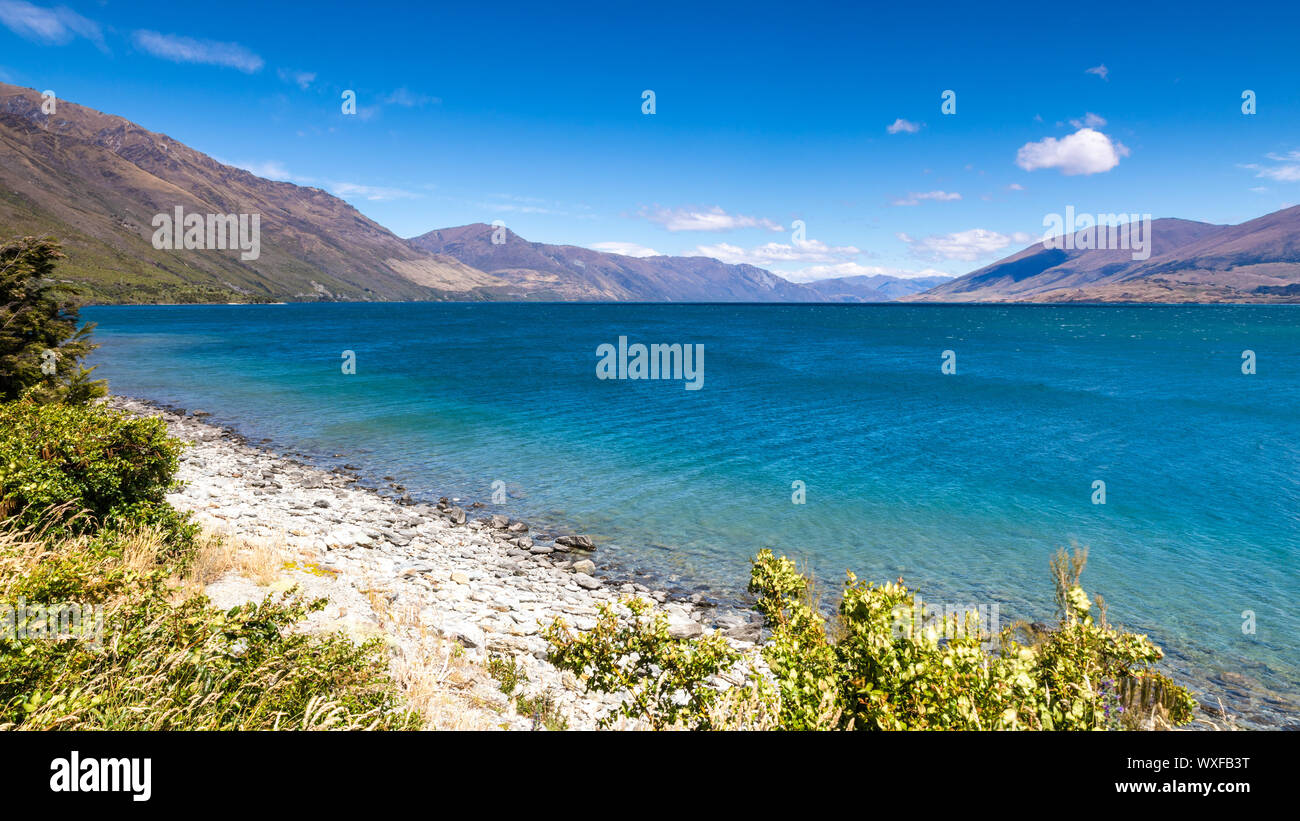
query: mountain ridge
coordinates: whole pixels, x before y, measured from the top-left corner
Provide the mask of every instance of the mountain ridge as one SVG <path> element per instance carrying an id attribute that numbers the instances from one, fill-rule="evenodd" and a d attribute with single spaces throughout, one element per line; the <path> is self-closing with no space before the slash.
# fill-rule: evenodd
<path id="1" fill-rule="evenodd" d="M 1037 242 L 1011 255 L 930 290 L 904 299 L 917 302 L 1243 302 L 1300 301 L 1300 205 L 1232 225 L 1219 225 L 1175 218 L 1150 221 L 1150 258 L 1135 260 L 1131 249 L 1079 249 L 1084 231 L 1074 231 L 1068 250 Z"/>
<path id="2" fill-rule="evenodd" d="M 831 301 L 817 283 L 795 283 L 757 266 L 726 263 L 704 256 L 669 256 L 634 257 L 569 245 L 554 245 L 526 240 L 504 227 L 473 223 L 461 226 L 437 229 L 406 240 L 417 248 L 454 258 L 509 284 L 482 289 L 493 297 L 518 296 L 534 299 L 594 299 L 650 301 L 765 302 L 890 301 L 891 297 L 879 291 L 848 288 Z"/>
<path id="3" fill-rule="evenodd" d="M 59 99 L 54 114 L 45 114 L 38 92 L 0 83 L 0 199 L 0 221 L 7 235 L 37 234 L 58 236 L 70 257 L 60 267 L 60 275 L 87 284 L 92 294 L 108 301 L 151 301 L 147 298 L 211 301 L 222 296 L 258 300 L 295 299 L 436 299 L 490 280 L 456 261 L 418 251 L 344 202 L 319 189 L 262 179 L 248 171 L 225 165 L 173 139 L 121 118 Z M 236 252 L 177 253 L 154 248 L 152 219 L 179 206 L 189 213 L 211 214 L 261 213 L 261 257 L 243 261 Z"/>
<path id="4" fill-rule="evenodd" d="M 257 177 L 126 119 L 63 100 L 47 115 L 39 92 L 0 82 L 0 228 L 4 235 L 53 235 L 62 241 L 69 256 L 59 268 L 60 278 L 83 287 L 92 302 L 524 300 L 752 302 L 1300 302 L 1300 205 L 1231 226 L 1171 218 L 1151 222 L 1151 257 L 1136 261 L 1129 250 L 1047 248 L 1040 242 L 958 278 L 853 276 L 796 283 L 763 268 L 696 256 L 633 257 L 576 246 L 530 242 L 507 229 L 479 223 L 438 229 L 404 240 L 325 190 Z M 170 251 L 153 247 L 153 219 L 178 207 L 191 214 L 260 214 L 263 238 L 258 259 L 241 259 L 239 251 Z"/>

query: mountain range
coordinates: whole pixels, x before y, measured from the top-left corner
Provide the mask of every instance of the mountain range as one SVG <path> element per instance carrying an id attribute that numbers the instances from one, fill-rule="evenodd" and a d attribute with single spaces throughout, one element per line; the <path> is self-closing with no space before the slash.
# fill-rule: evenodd
<path id="1" fill-rule="evenodd" d="M 1079 249 L 1082 231 L 1073 233 L 1071 242 L 1032 245 L 1011 256 L 966 275 L 904 299 L 916 301 L 977 302 L 1300 302 L 1300 205 L 1236 225 L 1220 225 L 1170 218 L 1150 221 L 1150 257 L 1134 261 L 1132 249 Z"/>
<path id="2" fill-rule="evenodd" d="M 220 162 L 173 139 L 117 117 L 63 100 L 47 115 L 37 91 L 0 83 L 0 238 L 48 234 L 60 238 L 68 255 L 58 273 L 97 302 L 167 302 L 472 300 L 709 301 L 770 302 L 1007 301 L 1069 302 L 1074 301 L 1300 301 L 1300 208 L 1286 209 L 1234 227 L 1166 218 L 1152 222 L 1151 258 L 1134 262 L 1129 251 L 1047 249 L 1041 242 L 960 278 L 855 276 L 796 283 L 761 268 L 703 257 L 633 257 L 574 246 L 531 242 L 508 230 L 480 223 L 436 230 L 404 240 L 322 189 L 269 180 Z M 180 252 L 154 248 L 154 219 L 179 207 L 187 214 L 260 214 L 261 255 L 245 260 L 238 251 Z"/>

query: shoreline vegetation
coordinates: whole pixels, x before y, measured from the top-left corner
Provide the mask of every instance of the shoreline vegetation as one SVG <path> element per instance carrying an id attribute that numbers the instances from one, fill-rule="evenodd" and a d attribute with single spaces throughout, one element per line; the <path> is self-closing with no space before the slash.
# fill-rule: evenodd
<path id="1" fill-rule="evenodd" d="M 550 546 L 499 514 L 473 519 L 458 504 L 404 505 L 356 484 L 355 476 L 306 466 L 241 441 L 238 435 L 188 415 L 119 396 L 85 407 L 15 402 L 4 406 L 7 446 L 60 456 L 96 441 L 108 452 L 134 452 L 114 466 L 128 485 L 138 485 L 137 463 L 155 480 L 126 521 L 116 506 L 78 517 L 64 504 L 25 514 L 6 526 L 0 574 L 3 598 L 36 601 L 57 589 L 65 600 L 98 599 L 107 609 L 104 656 L 82 638 L 34 642 L 46 661 L 35 666 L 21 656 L 0 675 L 0 727 L 356 729 L 661 729 L 1163 728 L 1191 721 L 1196 706 L 1189 694 L 1146 666 L 1160 656 L 1145 638 L 1109 629 L 1077 583 L 1084 556 L 1059 557 L 1053 567 L 1064 615 L 1058 627 L 1016 625 L 1014 647 L 986 655 L 978 631 L 949 640 L 933 628 L 898 636 L 892 614 L 913 609 L 905 587 L 849 583 L 835 616 L 827 620 L 816 606 L 817 592 L 789 561 L 764 551 L 756 558 L 751 586 L 767 624 L 760 644 L 726 635 L 707 610 L 642 587 L 598 580 L 581 536 Z M 1046 674 L 1057 691 L 1056 708 L 1032 695 Z M 167 680 L 184 658 L 189 681 Z M 113 484 L 120 478 L 107 470 L 93 474 Z M 136 648 L 129 664 L 122 643 Z"/>
<path id="2" fill-rule="evenodd" d="M 60 250 L 54 241 L 28 238 L 0 248 L 5 320 L 0 340 L 0 593 L 0 729 L 882 729 L 1151 729 L 1190 724 L 1198 706 L 1189 692 L 1152 669 L 1162 654 L 1148 639 L 1107 625 L 1104 602 L 1091 600 L 1079 583 L 1087 553 L 1058 554 L 1051 567 L 1057 591 L 1058 625 L 1011 625 L 994 637 L 955 615 L 900 626 L 896 614 L 914 612 L 914 595 L 900 583 L 864 584 L 850 574 L 829 615 L 813 582 L 766 548 L 754 558 L 749 586 L 764 628 L 646 587 L 596 576 L 598 546 L 582 534 L 542 534 L 501 514 L 476 515 L 449 498 L 432 505 L 381 496 L 344 470 L 328 472 L 268 453 L 191 414 L 107 394 L 79 362 L 93 348 L 68 290 L 48 283 Z"/>

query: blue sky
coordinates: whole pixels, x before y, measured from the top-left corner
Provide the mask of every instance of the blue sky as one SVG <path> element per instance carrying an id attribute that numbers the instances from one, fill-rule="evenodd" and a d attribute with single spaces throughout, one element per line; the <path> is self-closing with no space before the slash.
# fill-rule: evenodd
<path id="1" fill-rule="evenodd" d="M 464 223 L 501 221 L 527 239 L 641 253 L 702 254 L 760 265 L 796 279 L 860 273 L 965 273 L 1037 240 L 1050 213 L 1143 213 L 1232 224 L 1300 202 L 1300 60 L 1297 56 L 1298 7 L 1181 3 L 1146 9 L 1134 4 L 989 4 L 655 3 L 437 4 L 70 2 L 62 5 L 0 0 L 0 79 L 134 120 L 233 165 L 333 192 L 403 237 Z M 941 93 L 956 91 L 956 114 L 941 114 Z M 341 94 L 356 91 L 358 114 L 343 114 Z M 1257 114 L 1241 113 L 1245 89 L 1256 92 Z M 641 112 L 646 89 L 655 91 L 655 114 Z"/>

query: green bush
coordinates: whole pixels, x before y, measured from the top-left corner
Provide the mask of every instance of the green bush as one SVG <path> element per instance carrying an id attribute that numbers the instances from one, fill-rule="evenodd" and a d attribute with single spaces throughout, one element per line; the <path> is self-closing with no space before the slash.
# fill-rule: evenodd
<path id="1" fill-rule="evenodd" d="M 542 633 L 552 644 L 551 660 L 557 667 L 584 675 L 589 690 L 629 693 L 619 712 L 626 717 L 644 719 L 657 730 L 685 721 L 697 729 L 713 729 L 710 716 L 719 692 L 708 684 L 711 678 L 730 669 L 740 658 L 721 636 L 714 633 L 689 642 L 670 637 L 667 619 L 660 613 L 650 614 L 650 604 L 639 598 L 625 598 L 621 603 L 630 617 L 623 620 L 612 606 L 601 603 L 595 629 L 577 636 L 560 619 Z M 606 727 L 613 722 L 613 715 L 604 720 Z"/>
<path id="2" fill-rule="evenodd" d="M 168 437 L 162 419 L 141 419 L 101 406 L 23 401 L 0 403 L 0 564 L 0 729 L 414 729 L 421 724 L 417 716 L 402 706 L 388 671 L 387 648 L 380 638 L 357 646 L 344 635 L 313 636 L 300 631 L 300 622 L 326 602 L 301 600 L 290 592 L 221 612 L 202 595 L 188 595 L 175 582 L 195 560 L 197 527 L 165 501 L 178 466 L 179 442 Z M 48 612 L 78 613 L 79 628 L 66 636 Z"/>
<path id="3" fill-rule="evenodd" d="M 220 611 L 201 595 L 179 599 L 167 580 L 188 562 L 191 556 L 162 550 L 141 567 L 139 545 L 166 545 L 155 535 L 132 537 L 106 531 L 97 535 L 33 541 L 11 531 L 0 542 L 0 601 L 10 608 L 19 602 L 68 603 L 102 607 L 103 636 L 56 637 L 32 635 L 29 620 L 10 609 L 5 626 L 29 630 L 0 630 L 0 729 L 160 730 L 277 729 L 414 729 L 419 719 L 402 706 L 387 671 L 387 652 L 381 638 L 357 646 L 341 634 L 314 636 L 296 630 L 298 623 L 325 604 L 324 600 L 304 601 L 288 591 L 279 598 Z"/>
<path id="4" fill-rule="evenodd" d="M 1151 722 L 1175 725 L 1189 723 L 1195 703 L 1189 692 L 1149 669 L 1163 654 L 1146 636 L 1118 631 L 1093 615 L 1093 604 L 1077 582 L 1087 554 L 1076 553 L 1072 564 L 1063 552 L 1052 562 L 1058 583 L 1059 625 L 1020 643 L 1013 627 L 992 636 L 982 632 L 975 615 L 913 619 L 917 599 L 901 582 L 873 586 L 848 575 L 832 625 L 818 610 L 810 594 L 810 583 L 789 560 L 763 549 L 754 560 L 750 587 L 772 636 L 761 648 L 771 678 L 756 676 L 731 701 L 751 713 L 775 716 L 774 728 L 797 730 L 822 729 L 897 730 L 922 729 L 1000 730 L 1005 729 L 1069 730 L 1133 728 Z M 560 622 L 548 631 L 553 663 L 580 676 L 590 690 L 632 693 L 622 710 L 657 727 L 680 725 L 698 729 L 726 728 L 725 717 L 720 720 L 714 677 L 735 665 L 736 655 L 716 634 L 693 640 L 669 639 L 660 617 L 647 617 L 644 603 L 632 607 L 632 618 L 620 620 L 606 607 L 594 631 L 575 637 Z"/>
<path id="5" fill-rule="evenodd" d="M 144 419 L 98 405 L 41 404 L 31 401 L 0 403 L 0 503 L 4 518 L 15 518 L 19 525 L 55 524 L 67 532 L 84 532 L 103 527 L 159 526 L 181 542 L 193 538 L 195 527 L 164 501 L 173 484 L 181 444 L 168 436 L 164 421 L 156 418 Z"/>

